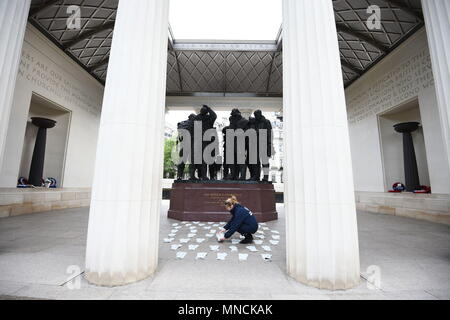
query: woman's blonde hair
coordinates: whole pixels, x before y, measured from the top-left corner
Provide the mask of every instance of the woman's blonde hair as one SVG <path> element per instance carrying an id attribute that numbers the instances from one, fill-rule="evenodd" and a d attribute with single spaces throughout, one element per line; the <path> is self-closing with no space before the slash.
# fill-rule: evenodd
<path id="1" fill-rule="evenodd" d="M 238 203 L 237 197 L 235 195 L 231 195 L 230 198 L 228 198 L 225 202 L 225 204 L 232 204 L 233 206 Z"/>

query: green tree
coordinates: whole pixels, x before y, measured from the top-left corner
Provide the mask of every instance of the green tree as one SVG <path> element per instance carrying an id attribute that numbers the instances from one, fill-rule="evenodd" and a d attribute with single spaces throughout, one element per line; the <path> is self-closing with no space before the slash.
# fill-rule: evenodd
<path id="1" fill-rule="evenodd" d="M 176 174 L 176 167 L 172 160 L 172 150 L 176 145 L 176 138 L 165 139 L 164 150 L 164 172 L 163 174 L 164 178 L 168 178 L 172 179 L 175 178 Z"/>

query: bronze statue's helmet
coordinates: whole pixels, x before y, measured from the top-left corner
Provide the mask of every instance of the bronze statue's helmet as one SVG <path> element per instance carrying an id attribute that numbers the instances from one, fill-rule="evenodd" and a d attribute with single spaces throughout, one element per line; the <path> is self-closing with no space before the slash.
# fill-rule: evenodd
<path id="1" fill-rule="evenodd" d="M 201 115 L 206 115 L 208 113 L 208 109 L 209 109 L 207 105 L 203 105 L 203 106 L 200 112 Z"/>
<path id="2" fill-rule="evenodd" d="M 195 120 L 196 116 L 195 114 L 190 114 L 188 118 L 190 121 L 191 121 Z"/>
<path id="3" fill-rule="evenodd" d="M 262 111 L 260 110 L 256 110 L 254 113 L 254 115 L 256 119 L 257 121 L 258 119 L 258 121 L 262 119 L 263 115 L 262 117 Z"/>
<path id="4" fill-rule="evenodd" d="M 241 112 L 237 109 L 233 109 L 231 113 L 231 116 L 241 115 Z"/>

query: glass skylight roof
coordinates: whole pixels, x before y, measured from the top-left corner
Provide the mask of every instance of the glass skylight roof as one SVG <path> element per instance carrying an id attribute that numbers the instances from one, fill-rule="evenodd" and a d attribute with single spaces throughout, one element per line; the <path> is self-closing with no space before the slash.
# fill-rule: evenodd
<path id="1" fill-rule="evenodd" d="M 282 23 L 282 7 L 281 0 L 171 0 L 170 11 L 170 22 L 175 40 L 252 40 L 276 40 L 277 35 Z"/>

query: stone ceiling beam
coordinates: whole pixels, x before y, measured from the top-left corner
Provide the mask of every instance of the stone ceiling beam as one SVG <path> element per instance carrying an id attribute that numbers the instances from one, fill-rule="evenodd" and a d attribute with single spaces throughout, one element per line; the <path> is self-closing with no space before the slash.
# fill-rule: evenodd
<path id="1" fill-rule="evenodd" d="M 89 70 L 92 72 L 105 65 L 109 63 L 109 54 L 107 57 L 101 60 L 95 64 L 90 67 Z"/>
<path id="2" fill-rule="evenodd" d="M 32 17 L 45 10 L 46 9 L 59 2 L 61 2 L 61 0 L 50 0 L 44 3 L 44 4 L 37 7 L 31 10 L 30 11 L 29 16 Z"/>
<path id="3" fill-rule="evenodd" d="M 385 2 L 394 6 L 398 8 L 407 14 L 411 16 L 416 18 L 422 22 L 424 21 L 424 18 L 422 14 L 417 12 L 411 8 L 405 6 L 404 4 L 397 0 L 382 0 Z"/>
<path id="4" fill-rule="evenodd" d="M 341 65 L 346 68 L 351 70 L 353 72 L 359 76 L 362 74 L 363 70 L 360 69 L 354 66 L 346 61 L 342 59 L 341 60 Z"/>
<path id="5" fill-rule="evenodd" d="M 73 39 L 65 45 L 66 50 L 74 46 L 84 40 L 88 39 L 93 36 L 104 31 L 109 30 L 113 30 L 114 28 L 115 23 L 116 22 L 112 21 L 101 25 L 94 29 L 87 32 L 85 32 L 81 34 L 77 37 Z"/>
<path id="6" fill-rule="evenodd" d="M 389 48 L 378 42 L 370 37 L 352 29 L 341 24 L 336 24 L 337 30 L 339 32 L 358 38 L 358 39 L 367 43 L 373 46 L 384 53 L 388 52 Z"/>

